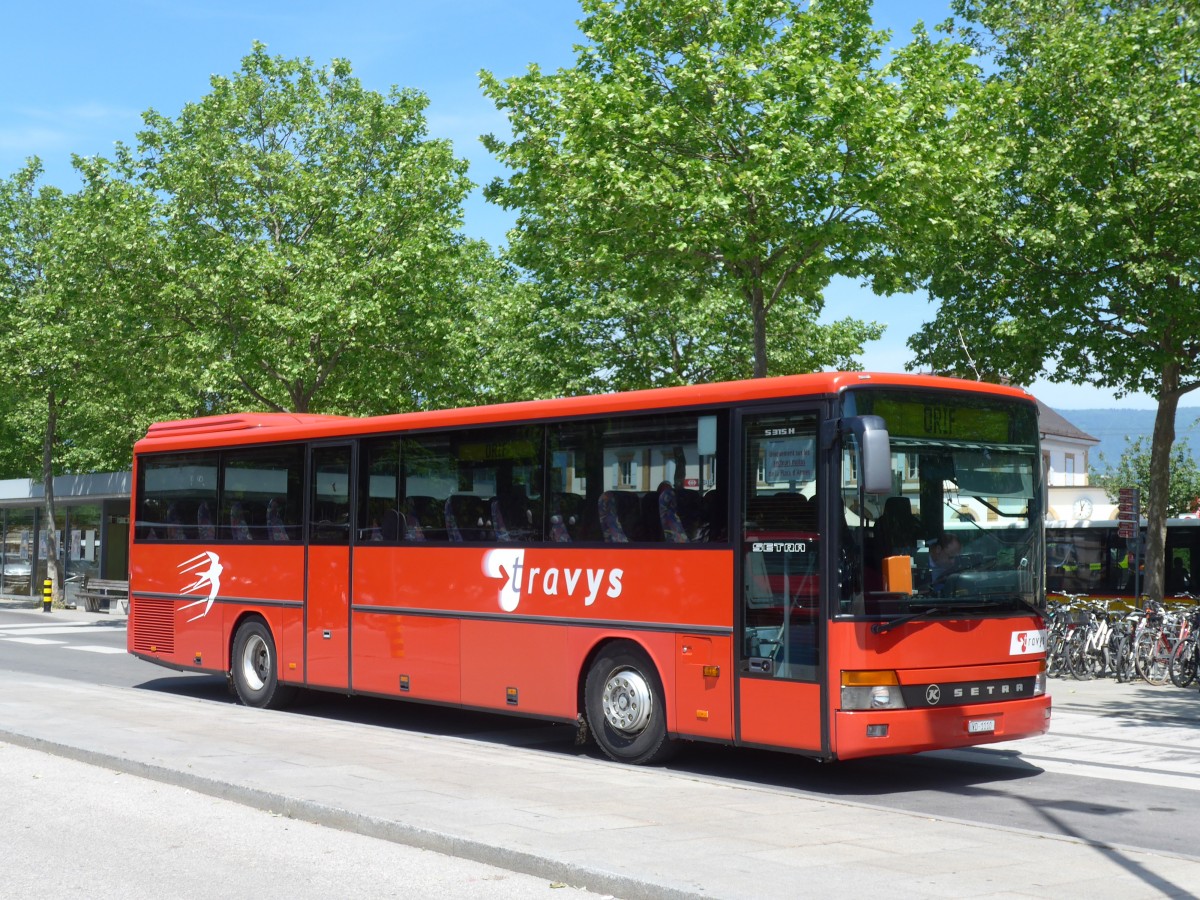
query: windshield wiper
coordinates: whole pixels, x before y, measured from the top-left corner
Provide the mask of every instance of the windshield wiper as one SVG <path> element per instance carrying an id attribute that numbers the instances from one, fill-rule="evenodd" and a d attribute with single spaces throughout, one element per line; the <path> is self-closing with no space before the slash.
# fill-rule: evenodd
<path id="1" fill-rule="evenodd" d="M 1045 611 L 1039 608 L 1034 604 L 1023 598 L 1014 596 L 1008 599 L 1002 600 L 991 600 L 981 601 L 976 608 L 994 608 L 1011 605 L 1014 601 L 1037 616 L 1045 618 Z"/>
<path id="2" fill-rule="evenodd" d="M 979 610 L 1011 605 L 1014 601 L 1040 617 L 1044 618 L 1045 613 L 1034 605 L 1020 597 L 1014 597 L 1009 600 L 988 600 L 973 602 L 959 600 L 955 603 L 929 607 L 909 613 L 886 622 L 875 622 L 870 629 L 873 634 L 881 634 L 912 621 L 939 613 L 962 614 Z"/>
<path id="3" fill-rule="evenodd" d="M 905 623 L 942 611 L 944 607 L 930 607 L 898 617 L 887 622 L 878 622 L 873 624 L 870 629 L 873 634 L 880 634 L 885 633 Z"/>

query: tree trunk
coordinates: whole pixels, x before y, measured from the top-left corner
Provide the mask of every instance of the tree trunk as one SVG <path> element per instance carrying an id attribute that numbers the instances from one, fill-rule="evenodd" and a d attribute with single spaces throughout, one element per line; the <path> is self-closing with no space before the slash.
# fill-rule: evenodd
<path id="1" fill-rule="evenodd" d="M 63 567 L 58 548 L 53 468 L 53 449 L 55 438 L 57 418 L 57 409 L 55 391 L 50 389 L 47 395 L 47 413 L 46 430 L 43 443 L 42 472 L 46 517 L 43 527 L 44 538 L 42 543 L 47 552 L 47 572 L 51 582 L 52 605 L 62 608 L 64 601 L 65 581 Z"/>
<path id="2" fill-rule="evenodd" d="M 756 283 L 750 294 L 749 299 L 752 311 L 753 321 L 753 345 L 754 349 L 753 378 L 766 378 L 768 373 L 767 358 L 767 337 L 766 332 L 767 312 L 761 284 Z"/>
<path id="3" fill-rule="evenodd" d="M 1166 565 L 1166 524 L 1170 482 L 1171 454 L 1175 437 L 1175 421 L 1180 395 L 1179 389 L 1180 367 L 1177 362 L 1169 362 L 1164 366 L 1152 439 L 1145 553 L 1145 580 L 1143 591 L 1151 600 L 1162 601 L 1164 596 Z"/>

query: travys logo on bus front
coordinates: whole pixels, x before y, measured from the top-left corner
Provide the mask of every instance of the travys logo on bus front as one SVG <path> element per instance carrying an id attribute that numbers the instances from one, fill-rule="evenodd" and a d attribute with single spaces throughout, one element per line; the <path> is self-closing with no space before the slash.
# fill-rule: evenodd
<path id="1" fill-rule="evenodd" d="M 1046 649 L 1046 630 L 1038 630 L 1016 631 L 1011 633 L 1010 648 L 1010 656 L 1029 655 L 1043 653 Z"/>
<path id="2" fill-rule="evenodd" d="M 506 612 L 515 612 L 523 597 L 540 597 L 580 601 L 585 607 L 593 605 L 601 595 L 615 600 L 622 595 L 624 570 L 619 568 L 544 565 L 526 564 L 526 550 L 517 548 L 489 550 L 484 556 L 482 566 L 483 574 L 497 583 L 497 595 L 499 607 Z"/>

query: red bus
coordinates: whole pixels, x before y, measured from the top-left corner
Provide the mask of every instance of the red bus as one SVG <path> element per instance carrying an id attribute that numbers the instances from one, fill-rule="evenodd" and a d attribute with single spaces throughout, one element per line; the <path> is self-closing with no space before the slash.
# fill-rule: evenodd
<path id="1" fill-rule="evenodd" d="M 578 724 L 616 761 L 661 761 L 682 739 L 788 750 L 827 760 L 972 745 L 1045 733 L 1051 715 L 1045 680 L 1043 493 L 1035 402 L 1019 390 L 935 377 L 828 373 L 358 419 L 290 414 L 244 414 L 155 424 L 134 450 L 128 651 L 174 669 L 227 674 L 242 703 L 281 707 L 301 688 L 401 698 Z"/>

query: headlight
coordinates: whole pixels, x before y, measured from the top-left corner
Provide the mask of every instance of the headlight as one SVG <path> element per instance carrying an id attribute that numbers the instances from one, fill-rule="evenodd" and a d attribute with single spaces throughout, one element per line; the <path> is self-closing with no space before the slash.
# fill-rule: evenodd
<path id="1" fill-rule="evenodd" d="M 906 708 L 895 671 L 843 671 L 841 678 L 841 710 L 863 710 L 902 709 Z"/>

